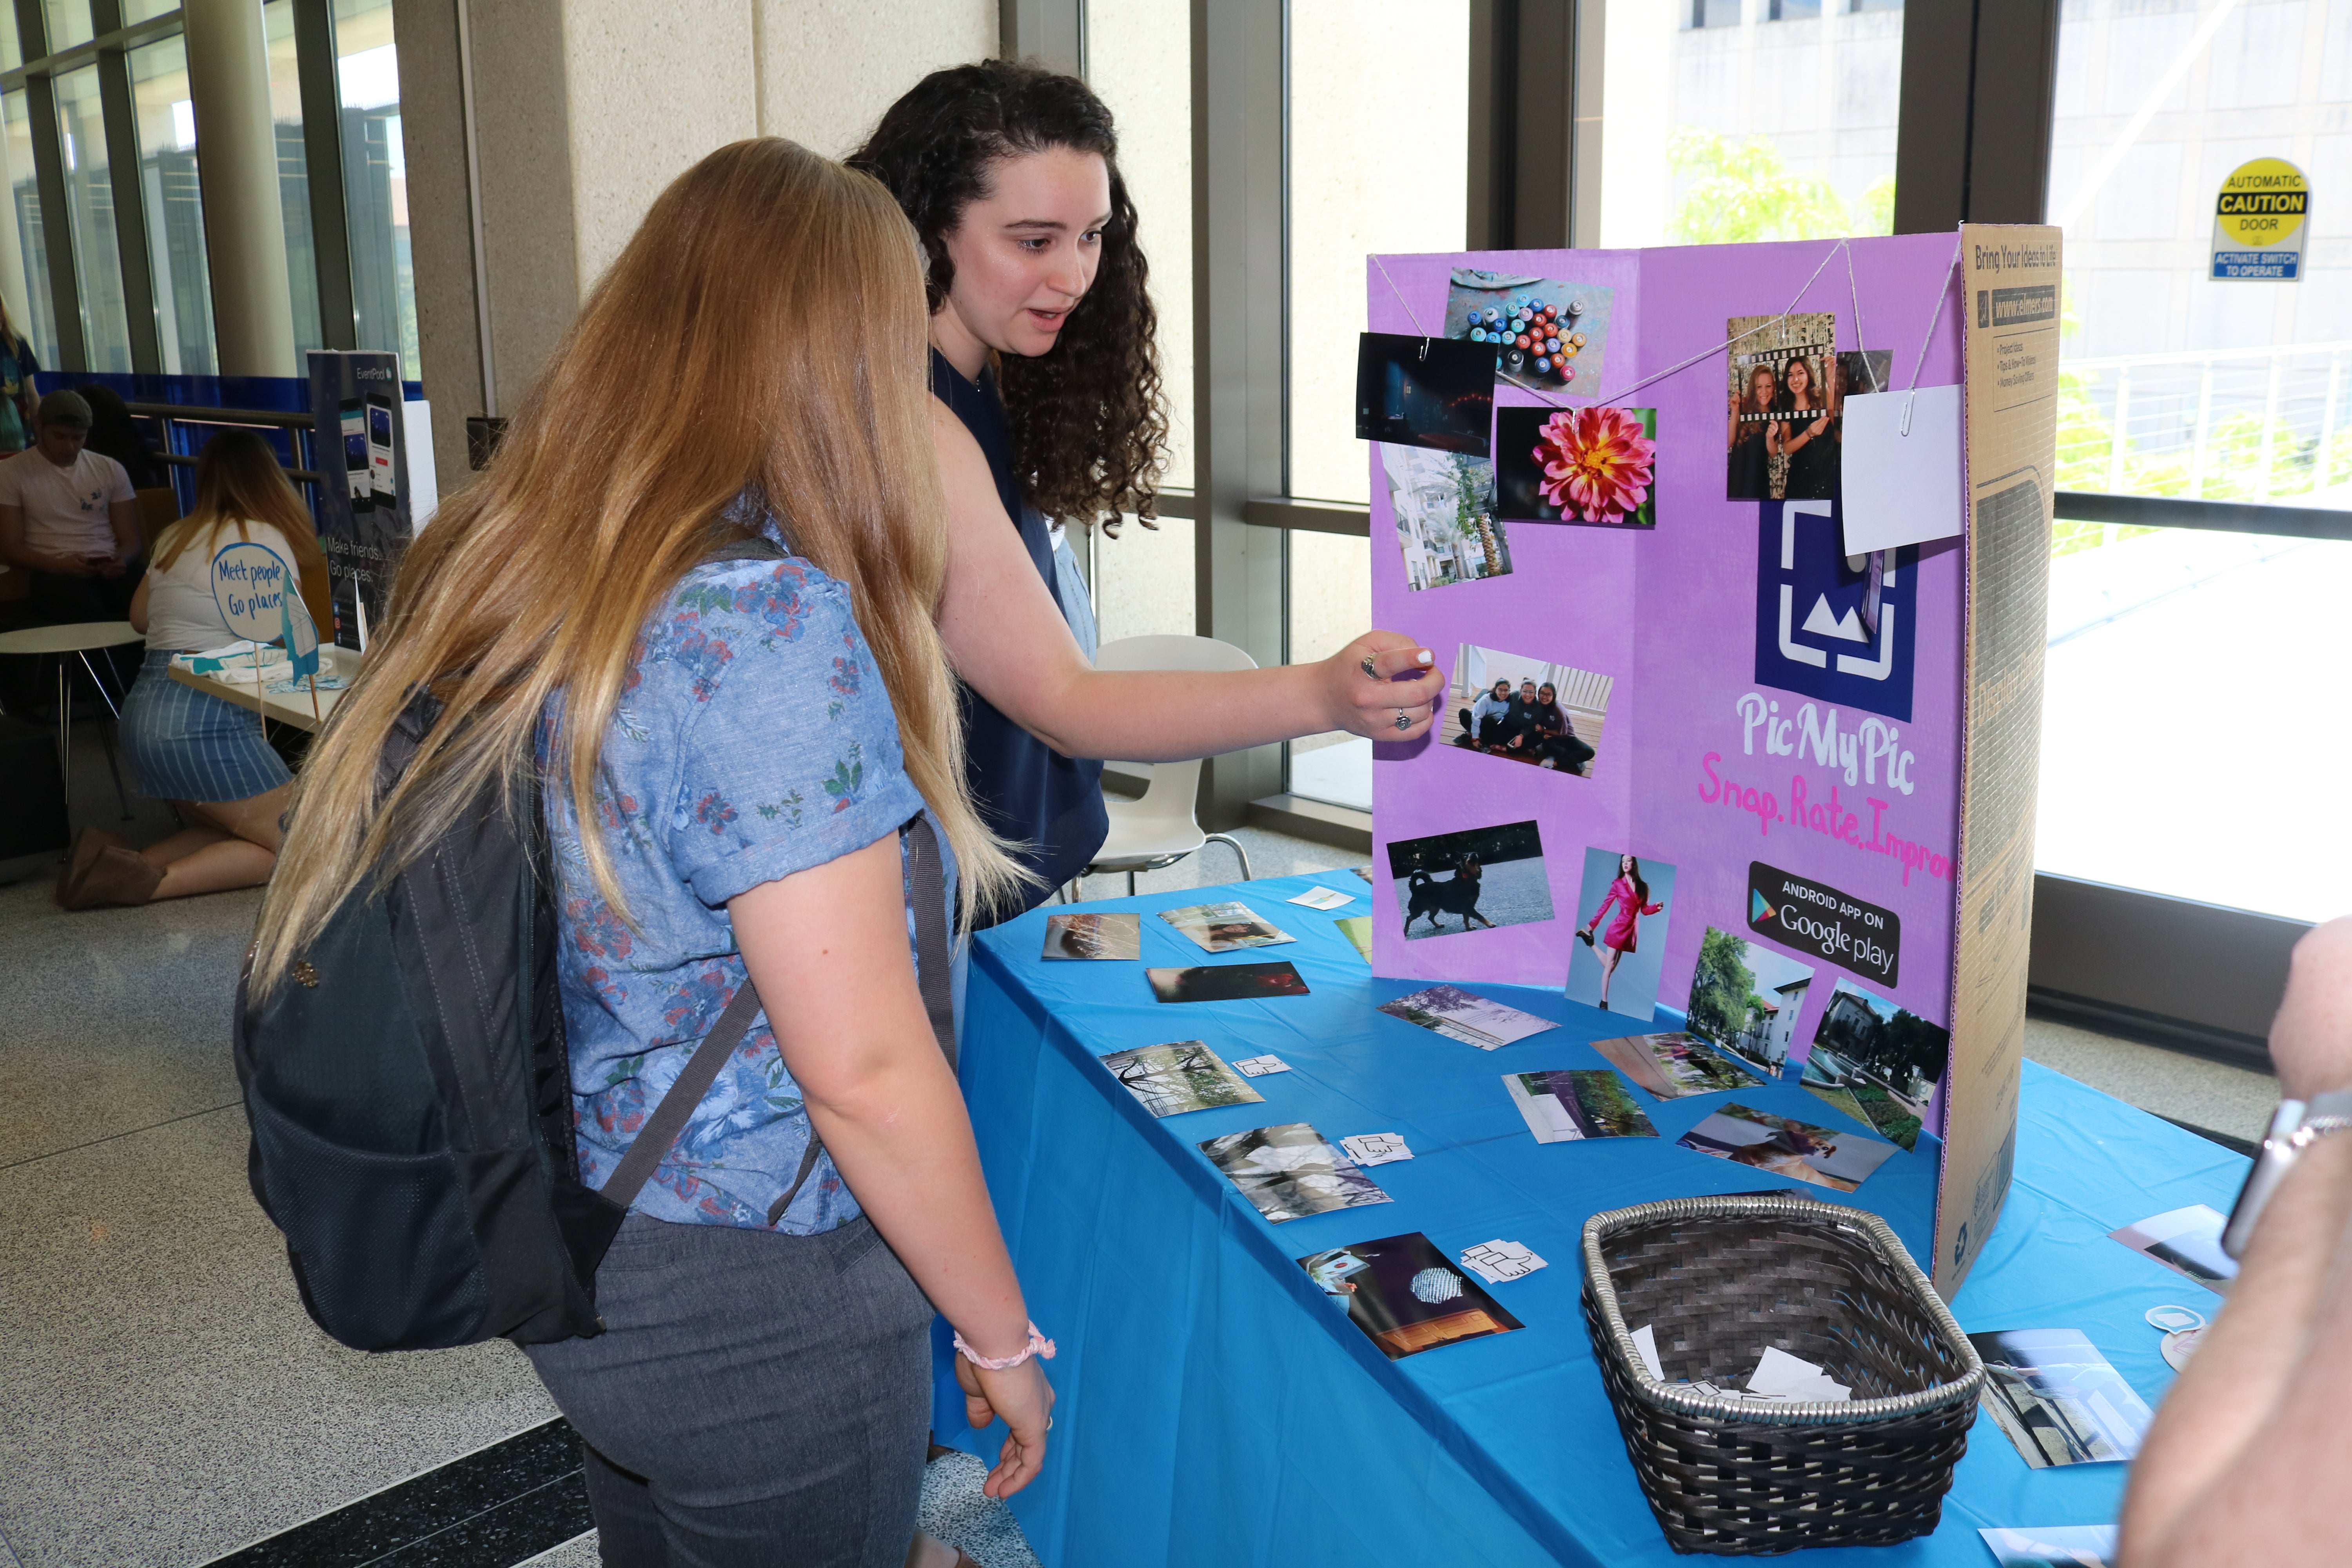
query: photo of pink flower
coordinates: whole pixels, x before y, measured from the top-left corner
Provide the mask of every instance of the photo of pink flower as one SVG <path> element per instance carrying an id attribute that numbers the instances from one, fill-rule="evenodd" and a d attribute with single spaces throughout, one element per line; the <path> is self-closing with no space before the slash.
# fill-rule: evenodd
<path id="1" fill-rule="evenodd" d="M 1653 485 L 1656 443 L 1647 436 L 1640 412 L 1612 407 L 1554 411 L 1544 420 L 1532 455 L 1540 473 L 1539 488 L 1544 500 L 1580 521 L 1619 525 L 1643 508 Z"/>
<path id="2" fill-rule="evenodd" d="M 1496 409 L 1495 454 L 1498 517 L 1514 521 L 1646 530 L 1656 527 L 1657 414 L 1651 408 L 1604 406 L 1569 409 L 1548 405 L 1501 405 Z"/>

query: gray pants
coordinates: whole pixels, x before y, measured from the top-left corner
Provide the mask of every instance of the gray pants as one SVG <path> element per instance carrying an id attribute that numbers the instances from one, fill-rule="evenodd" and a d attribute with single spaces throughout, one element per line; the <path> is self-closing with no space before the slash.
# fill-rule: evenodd
<path id="1" fill-rule="evenodd" d="M 929 1437 L 930 1306 L 866 1219 L 809 1238 L 730 1226 L 666 1223 L 631 1215 L 601 1267 L 595 1283 L 604 1334 L 525 1348 L 543 1383 L 586 1445 L 586 1482 L 607 1568 L 901 1568 L 913 1535 Z"/>

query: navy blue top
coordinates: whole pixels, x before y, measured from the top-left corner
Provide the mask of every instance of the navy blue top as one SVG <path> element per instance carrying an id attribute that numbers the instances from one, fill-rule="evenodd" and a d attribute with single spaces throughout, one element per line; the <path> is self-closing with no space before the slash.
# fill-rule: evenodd
<path id="1" fill-rule="evenodd" d="M 969 686 L 961 686 L 969 784 L 985 824 L 1013 845 L 1015 859 L 1043 879 L 1019 908 L 1001 907 L 981 922 L 991 925 L 1040 904 L 1089 864 L 1107 838 L 1108 824 L 1100 789 L 1101 761 L 1065 758 L 1031 735 Z M 983 451 L 1007 516 L 1014 520 L 1024 549 L 1058 608 L 1060 602 L 1047 523 L 1042 513 L 1024 504 L 1014 466 L 1008 422 L 991 371 L 985 369 L 978 384 L 966 381 L 935 348 L 930 360 L 932 392 L 956 415 Z"/>

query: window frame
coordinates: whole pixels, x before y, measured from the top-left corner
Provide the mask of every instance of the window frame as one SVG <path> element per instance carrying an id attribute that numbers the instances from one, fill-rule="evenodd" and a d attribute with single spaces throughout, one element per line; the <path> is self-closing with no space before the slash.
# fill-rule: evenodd
<path id="1" fill-rule="evenodd" d="M 44 247 L 58 351 L 52 371 L 92 374 L 70 222 L 67 221 L 63 153 L 57 115 L 56 78 L 94 65 L 98 68 L 115 230 L 133 374 L 162 374 L 163 366 L 129 64 L 131 50 L 185 31 L 179 9 L 126 26 L 121 0 L 92 0 L 93 38 L 50 53 L 43 0 L 0 0 L 14 6 L 24 61 L 0 74 L 0 91 L 25 91 L 35 160 L 34 174 L 43 209 Z M 341 124 L 331 0 L 293 0 L 309 188 L 323 342 L 331 350 L 357 345 L 341 176 Z"/>

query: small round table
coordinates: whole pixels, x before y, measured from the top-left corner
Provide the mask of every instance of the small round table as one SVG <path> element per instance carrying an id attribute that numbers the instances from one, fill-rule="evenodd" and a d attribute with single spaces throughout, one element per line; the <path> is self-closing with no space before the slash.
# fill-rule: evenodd
<path id="1" fill-rule="evenodd" d="M 144 638 L 127 620 L 34 626 L 0 634 L 0 655 L 58 656 L 58 761 L 69 804 L 70 755 L 70 699 L 66 655 L 77 656 L 115 720 L 120 720 L 120 708 L 89 653 Z M 129 809 L 118 769 L 114 774 L 120 800 L 126 816 Z M 110 769 L 115 768 L 111 744 L 107 748 Z"/>

